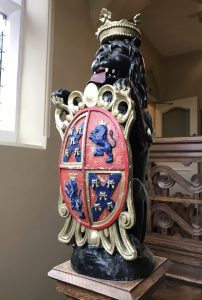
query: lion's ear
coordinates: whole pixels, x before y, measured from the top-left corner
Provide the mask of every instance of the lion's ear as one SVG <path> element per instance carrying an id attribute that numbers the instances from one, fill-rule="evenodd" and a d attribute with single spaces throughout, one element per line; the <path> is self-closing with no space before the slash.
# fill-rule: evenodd
<path id="1" fill-rule="evenodd" d="M 138 35 L 134 37 L 131 42 L 132 46 L 139 48 L 141 44 L 141 37 Z"/>

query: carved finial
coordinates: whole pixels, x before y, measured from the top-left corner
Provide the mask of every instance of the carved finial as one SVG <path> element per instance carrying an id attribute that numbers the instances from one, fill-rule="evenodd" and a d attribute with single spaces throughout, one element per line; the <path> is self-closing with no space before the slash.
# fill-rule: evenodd
<path id="1" fill-rule="evenodd" d="M 111 18 L 111 12 L 106 9 L 107 8 L 102 8 L 99 19 L 103 24 L 104 22 L 105 24 L 106 20 L 110 20 Z"/>

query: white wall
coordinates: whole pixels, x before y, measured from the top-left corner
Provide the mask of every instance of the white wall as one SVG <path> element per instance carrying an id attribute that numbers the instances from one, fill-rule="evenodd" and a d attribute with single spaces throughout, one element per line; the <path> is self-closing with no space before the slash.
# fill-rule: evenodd
<path id="1" fill-rule="evenodd" d="M 57 163 L 60 144 L 60 139 L 54 124 L 53 107 L 51 119 L 51 133 L 48 141 L 47 150 L 38 150 L 4 146 L 0 146 L 0 189 L 1 193 L 0 208 L 0 247 L 1 251 L 0 260 L 0 300 L 49 300 L 64 299 L 62 295 L 56 293 L 54 281 L 47 277 L 47 272 L 54 266 L 70 258 L 71 248 L 58 242 L 57 236 L 63 225 L 64 220 L 59 217 L 57 210 L 58 193 L 59 189 Z M 55 26 L 54 46 L 53 79 L 52 89 L 63 87 L 71 89 L 82 89 L 90 75 L 90 66 L 94 56 L 96 40 L 90 21 L 89 10 L 84 0 L 56 0 L 55 5 Z M 29 81 L 30 77 L 25 79 Z"/>

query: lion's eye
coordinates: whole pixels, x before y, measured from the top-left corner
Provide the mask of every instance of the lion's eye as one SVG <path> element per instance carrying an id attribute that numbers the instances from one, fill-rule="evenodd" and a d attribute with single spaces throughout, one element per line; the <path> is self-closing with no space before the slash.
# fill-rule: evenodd
<path id="1" fill-rule="evenodd" d="M 111 50 L 112 52 L 117 51 L 121 51 L 121 50 L 120 46 L 116 45 L 111 45 Z"/>
<path id="2" fill-rule="evenodd" d="M 96 52 L 96 56 L 97 56 L 104 51 L 104 48 L 102 47 Z"/>
<path id="3" fill-rule="evenodd" d="M 96 57 L 97 56 L 101 53 L 105 51 L 108 51 L 109 49 L 109 45 L 102 45 L 96 53 Z M 110 44 L 110 46 L 111 46 L 111 45 Z"/>
<path id="4" fill-rule="evenodd" d="M 128 47 L 123 46 L 125 45 L 120 45 L 116 44 L 118 45 L 113 45 L 112 47 L 112 51 L 120 54 L 128 55 L 129 51 L 128 52 Z"/>

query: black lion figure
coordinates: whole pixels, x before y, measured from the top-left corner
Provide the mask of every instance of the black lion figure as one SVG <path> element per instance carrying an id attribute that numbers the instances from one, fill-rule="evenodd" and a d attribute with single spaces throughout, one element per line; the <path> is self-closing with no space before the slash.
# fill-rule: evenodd
<path id="1" fill-rule="evenodd" d="M 96 57 L 92 65 L 93 76 L 91 78 L 90 82 L 93 82 L 100 86 L 107 84 L 115 85 L 119 89 L 131 88 L 131 98 L 135 101 L 136 119 L 130 133 L 130 143 L 132 152 L 133 160 L 134 193 L 136 214 L 137 219 L 135 227 L 131 231 L 140 242 L 144 241 L 146 226 L 146 217 L 147 205 L 144 185 L 146 177 L 146 172 L 149 149 L 152 142 L 152 121 L 149 112 L 146 110 L 147 106 L 147 86 L 145 76 L 144 62 L 141 53 L 139 49 L 141 42 L 139 35 L 134 38 L 115 39 L 107 41 L 100 47 L 96 54 Z M 120 112 L 124 114 L 127 108 L 124 105 L 119 107 Z"/>
<path id="2" fill-rule="evenodd" d="M 130 87 L 131 89 L 131 98 L 135 101 L 136 118 L 131 130 L 129 139 L 131 147 L 133 159 L 134 194 L 136 214 L 136 224 L 131 233 L 141 242 L 144 240 L 146 227 L 146 214 L 147 208 L 145 190 L 144 185 L 146 177 L 146 173 L 149 150 L 152 142 L 152 121 L 149 113 L 147 110 L 147 88 L 144 63 L 143 58 L 139 49 L 141 42 L 141 37 L 137 34 L 134 38 L 115 38 L 110 40 L 106 40 L 100 47 L 96 53 L 96 57 L 92 64 L 92 70 L 93 74 L 89 82 L 93 82 L 99 87 L 106 84 L 110 84 L 116 86 L 117 89 L 124 90 Z M 69 91 L 60 89 L 52 93 L 52 96 L 63 100 L 63 103 L 68 104 L 68 99 Z M 123 105 L 119 107 L 120 112 L 124 114 L 128 108 Z"/>
<path id="3" fill-rule="evenodd" d="M 135 104 L 136 118 L 131 129 L 129 139 L 132 151 L 133 167 L 133 196 L 136 213 L 136 224 L 129 231 L 130 238 L 140 255 L 140 259 L 137 263 L 123 260 L 117 252 L 113 258 L 101 249 L 86 247 L 83 248 L 75 247 L 71 261 L 74 268 L 77 272 L 87 275 L 90 271 L 92 276 L 106 279 L 125 280 L 132 280 L 136 278 L 145 277 L 149 275 L 154 266 L 152 255 L 143 244 L 146 228 L 147 202 L 147 197 L 144 185 L 146 178 L 146 171 L 149 151 L 152 141 L 152 123 L 150 115 L 147 109 L 147 87 L 146 83 L 144 62 L 139 48 L 141 43 L 141 39 L 138 33 L 134 38 L 117 37 L 106 39 L 97 51 L 95 60 L 92 64 L 92 68 L 93 74 L 89 82 L 93 82 L 99 87 L 108 84 L 113 85 L 119 90 L 125 90 L 130 88 L 131 97 Z M 102 267 L 107 261 L 118 268 L 117 275 L 107 269 Z M 120 113 L 125 114 L 128 108 L 120 104 L 119 109 Z M 101 147 L 103 146 L 95 140 L 95 132 L 90 135 L 91 140 Z M 94 266 L 94 269 L 89 271 L 86 262 L 88 261 L 90 266 Z M 104 151 L 99 149 L 96 155 L 103 155 Z M 105 100 L 110 102 L 110 94 L 105 96 L 109 98 Z M 111 154 L 112 145 L 109 148 Z M 59 95 L 56 90 L 55 95 Z M 146 263 L 147 268 L 143 267 Z M 99 276 L 97 273 L 99 269 Z"/>

